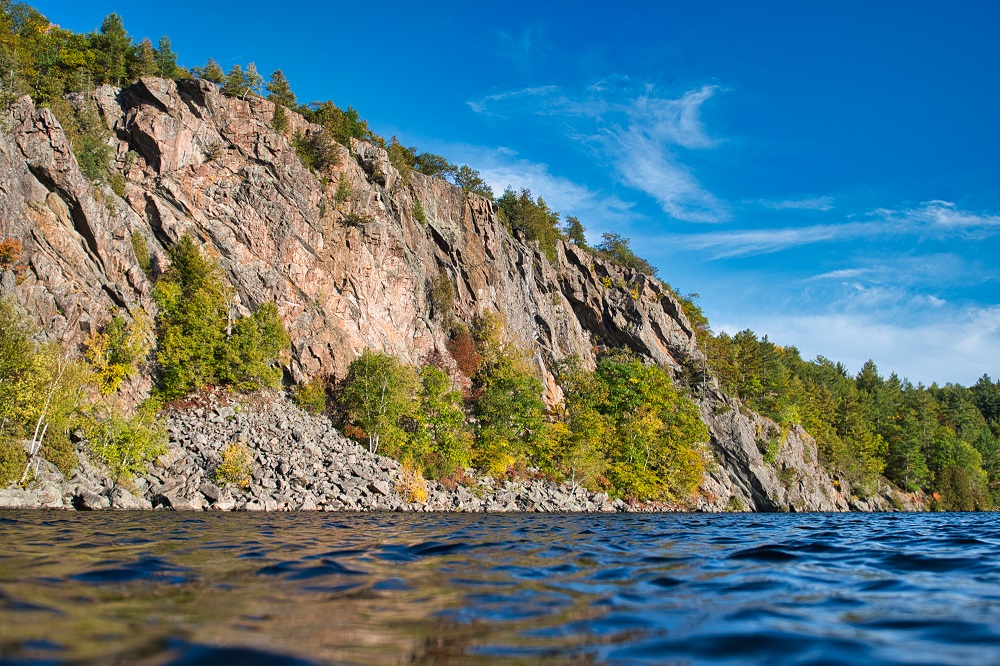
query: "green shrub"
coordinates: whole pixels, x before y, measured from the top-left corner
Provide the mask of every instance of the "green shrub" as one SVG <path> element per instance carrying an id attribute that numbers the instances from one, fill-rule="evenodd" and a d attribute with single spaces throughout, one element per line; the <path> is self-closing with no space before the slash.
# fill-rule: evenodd
<path id="1" fill-rule="evenodd" d="M 352 187 L 346 174 L 341 174 L 336 192 L 334 196 L 335 200 L 338 205 L 345 203 L 350 197 L 352 193 Z"/>
<path id="2" fill-rule="evenodd" d="M 152 270 L 151 256 L 144 236 L 138 232 L 134 232 L 131 237 L 131 242 L 139 266 L 147 277 L 152 278 Z"/>
<path id="3" fill-rule="evenodd" d="M 439 269 L 438 273 L 429 281 L 428 294 L 433 316 L 446 327 L 450 326 L 452 312 L 456 296 L 456 292 L 449 275 L 444 269 Z"/>
<path id="4" fill-rule="evenodd" d="M 286 109 L 280 104 L 275 104 L 274 112 L 272 118 L 271 124 L 274 131 L 280 134 L 284 134 L 289 129 L 289 119 Z"/>
<path id="5" fill-rule="evenodd" d="M 338 165 L 340 160 L 339 150 L 327 131 L 320 130 L 315 132 L 297 131 L 292 139 L 293 146 L 305 166 L 314 171 L 321 172 Z"/>
<path id="6" fill-rule="evenodd" d="M 118 481 L 127 481 L 137 475 L 145 472 L 150 462 L 166 450 L 167 433 L 163 424 L 149 407 L 145 407 L 132 417 L 125 417 L 113 406 L 108 408 L 96 408 L 82 419 L 81 425 L 90 455 L 107 466 L 113 478 Z"/>
<path id="7" fill-rule="evenodd" d="M 221 453 L 222 461 L 215 470 L 213 476 L 216 481 L 224 486 L 232 485 L 242 487 L 248 486 L 251 478 L 253 457 L 252 453 L 246 445 L 241 442 L 235 442 L 226 446 Z"/>
<path id="8" fill-rule="evenodd" d="M 290 339 L 281 322 L 276 306 L 272 303 L 265 303 L 251 316 L 240 319 L 233 324 L 231 337 L 218 347 L 216 355 L 215 374 L 218 382 L 243 390 L 251 390 L 268 387 L 277 388 L 280 384 L 283 370 L 274 363 L 280 354 L 290 346 Z"/>
<path id="9" fill-rule="evenodd" d="M 128 322 L 119 314 L 115 314 L 102 330 L 94 334 L 88 343 L 85 357 L 95 372 L 99 390 L 102 396 L 108 396 L 116 392 L 124 380 L 137 374 L 139 365 L 145 360 L 150 348 L 150 327 L 148 317 L 140 308 L 132 322 Z"/>
<path id="10" fill-rule="evenodd" d="M 53 464 L 65 478 L 69 478 L 78 466 L 79 462 L 76 450 L 67 433 L 63 430 L 56 429 L 47 431 L 46 437 L 39 451 L 41 457 Z"/>
<path id="11" fill-rule="evenodd" d="M 21 443 L 9 437 L 0 436 L 0 488 L 4 488 L 20 480 L 27 464 L 27 455 Z"/>
<path id="12" fill-rule="evenodd" d="M 322 377 L 315 377 L 308 381 L 298 384 L 292 388 L 292 398 L 296 405 L 310 413 L 316 415 L 325 413 L 327 406 L 327 380 Z"/>
<path id="13" fill-rule="evenodd" d="M 116 171 L 110 171 L 108 177 L 108 184 L 117 196 L 124 198 L 126 193 L 125 188 L 126 181 L 125 180 L 124 175 Z"/>
<path id="14" fill-rule="evenodd" d="M 422 225 L 427 225 L 427 220 L 426 215 L 420 200 L 415 198 L 412 210 L 414 219 Z"/>

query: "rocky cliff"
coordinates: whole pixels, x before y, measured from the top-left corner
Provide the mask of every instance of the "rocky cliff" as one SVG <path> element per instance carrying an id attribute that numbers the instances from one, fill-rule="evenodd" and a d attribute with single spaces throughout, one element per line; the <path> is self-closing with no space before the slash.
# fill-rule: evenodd
<path id="1" fill-rule="evenodd" d="M 23 99 L 10 110 L 0 142 L 0 239 L 20 239 L 24 253 L 17 272 L 4 271 L 1 282 L 51 336 L 78 347 L 113 311 L 152 310 L 149 280 L 138 264 L 133 243 L 146 246 L 155 266 L 164 264 L 165 248 L 190 232 L 216 257 L 236 291 L 236 307 L 246 312 L 265 302 L 275 303 L 293 341 L 289 378 L 295 381 L 320 374 L 341 375 L 366 346 L 394 354 L 413 364 L 436 353 L 450 364 L 444 315 L 431 297 L 431 283 L 444 273 L 457 293 L 451 316 L 468 322 L 488 308 L 504 314 L 509 335 L 531 351 L 551 403 L 560 397 L 550 371 L 554 362 L 574 353 L 592 368 L 600 349 L 623 346 L 679 376 L 705 365 L 704 356 L 676 298 L 660 281 L 604 262 L 571 244 L 559 244 L 554 262 L 504 227 L 491 200 L 466 193 L 443 180 L 395 171 L 383 149 L 361 142 L 340 149 L 339 165 L 323 180 L 303 166 L 290 141 L 291 131 L 316 129 L 292 113 L 288 135 L 272 129 L 273 105 L 267 100 L 226 98 L 209 81 L 145 79 L 124 90 L 102 87 L 93 96 L 114 138 L 117 168 L 125 177 L 123 196 L 85 180 L 55 116 Z M 703 484 L 698 506 L 706 509 L 847 510 L 849 493 L 820 467 L 814 441 L 798 428 L 785 433 L 722 393 L 709 375 L 693 388 L 710 431 L 713 460 Z M 764 461 L 764 444 L 777 436 L 783 440 L 773 461 Z M 350 196 L 339 202 L 335 193 L 341 177 L 350 183 Z M 426 222 L 413 215 L 419 200 Z"/>

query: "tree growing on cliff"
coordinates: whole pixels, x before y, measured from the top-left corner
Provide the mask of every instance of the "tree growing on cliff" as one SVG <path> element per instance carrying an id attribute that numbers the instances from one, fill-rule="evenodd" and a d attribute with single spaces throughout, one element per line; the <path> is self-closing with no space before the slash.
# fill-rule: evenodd
<path id="1" fill-rule="evenodd" d="M 182 72 L 181 68 L 177 65 L 177 55 L 172 49 L 170 39 L 166 36 L 162 36 L 159 41 L 154 57 L 158 72 L 161 77 L 172 79 L 180 78 Z"/>
<path id="2" fill-rule="evenodd" d="M 396 357 L 366 349 L 349 367 L 341 398 L 349 420 L 362 429 L 368 441 L 369 452 L 376 453 L 385 442 L 396 446 L 403 440 L 403 434 L 397 423 L 401 417 L 413 411 L 417 387 L 416 376 L 412 368 L 401 363 Z"/>
<path id="3" fill-rule="evenodd" d="M 159 308 L 156 324 L 158 341 L 156 358 L 160 376 L 160 394 L 167 399 L 178 398 L 206 385 L 223 384 L 245 390 L 279 385 L 281 374 L 279 359 L 290 343 L 273 304 L 264 304 L 250 317 L 234 318 L 230 309 L 231 291 L 214 261 L 203 256 L 191 237 L 186 235 L 167 251 L 172 263 L 153 289 L 153 297 Z"/>
<path id="4" fill-rule="evenodd" d="M 467 165 L 462 165 L 455 170 L 454 177 L 454 183 L 466 193 L 474 193 L 492 200 L 494 197 L 493 191 L 489 185 L 483 180 L 479 171 Z"/>
<path id="5" fill-rule="evenodd" d="M 225 74 L 219 64 L 214 59 L 209 58 L 205 66 L 193 68 L 193 73 L 197 75 L 199 79 L 209 81 L 218 84 L 222 84 L 225 77 Z"/>
<path id="6" fill-rule="evenodd" d="M 496 202 L 502 219 L 512 231 L 523 233 L 527 241 L 537 241 L 542 251 L 550 261 L 555 261 L 556 244 L 562 236 L 559 227 L 559 213 L 551 210 L 542 198 L 533 199 L 529 189 L 522 189 L 517 193 L 509 186 Z"/>
<path id="7" fill-rule="evenodd" d="M 544 419 L 545 405 L 541 397 L 544 388 L 527 363 L 523 351 L 503 338 L 503 321 L 499 314 L 487 310 L 476 322 L 473 334 L 480 362 L 478 370 L 473 378 L 474 408 L 477 424 L 477 459 L 480 466 L 495 474 L 502 473 L 517 461 L 526 461 L 532 464 L 544 464 L 548 457 L 546 425 Z"/>
<path id="8" fill-rule="evenodd" d="M 275 103 L 291 109 L 295 107 L 297 103 L 296 96 L 292 90 L 289 82 L 282 70 L 278 69 L 273 72 L 265 86 L 267 93 L 267 99 Z"/>
<path id="9" fill-rule="evenodd" d="M 633 269 L 644 274 L 656 277 L 658 270 L 647 261 L 635 254 L 631 247 L 630 240 L 614 232 L 607 232 L 602 235 L 602 242 L 595 247 L 598 255 L 620 266 Z"/>

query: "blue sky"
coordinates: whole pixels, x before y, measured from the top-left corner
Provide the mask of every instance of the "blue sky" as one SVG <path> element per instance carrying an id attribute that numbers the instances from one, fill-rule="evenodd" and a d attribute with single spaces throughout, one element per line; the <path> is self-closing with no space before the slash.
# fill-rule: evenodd
<path id="1" fill-rule="evenodd" d="M 78 31 L 93 30 L 107 13 L 117 11 L 134 37 L 169 35 L 183 65 L 202 65 L 210 55 L 227 67 L 253 61 L 265 75 L 281 67 L 301 100 L 331 99 L 341 106 L 354 105 L 377 132 L 479 169 L 498 192 L 508 184 L 531 189 L 555 209 L 581 219 L 593 241 L 612 229 L 631 238 L 635 249 L 660 269 L 660 277 L 682 292 L 695 291 L 715 330 L 752 329 L 778 343 L 796 345 L 807 359 L 822 354 L 857 371 L 866 358 L 915 382 L 972 383 L 984 372 L 1000 377 L 1000 107 L 1000 4 L 993 2 L 846 2 L 560 3 L 300 3 L 295 4 L 174 1 L 167 12 L 147 3 L 42 1 L 34 5 L 56 23 Z"/>

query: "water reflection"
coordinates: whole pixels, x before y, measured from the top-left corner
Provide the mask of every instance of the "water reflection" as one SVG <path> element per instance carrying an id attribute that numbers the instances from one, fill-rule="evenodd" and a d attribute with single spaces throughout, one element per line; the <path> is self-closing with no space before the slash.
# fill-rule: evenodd
<path id="1" fill-rule="evenodd" d="M 989 516 L 536 515 L 49 513 L 0 513 L 0 656 L 8 662 L 181 664 L 238 663 L 479 664 L 506 663 L 923 663 L 990 663 L 1000 661 L 1000 636 L 992 626 L 1000 608 L 1000 576 L 992 566 L 1000 552 L 1000 534 Z"/>

